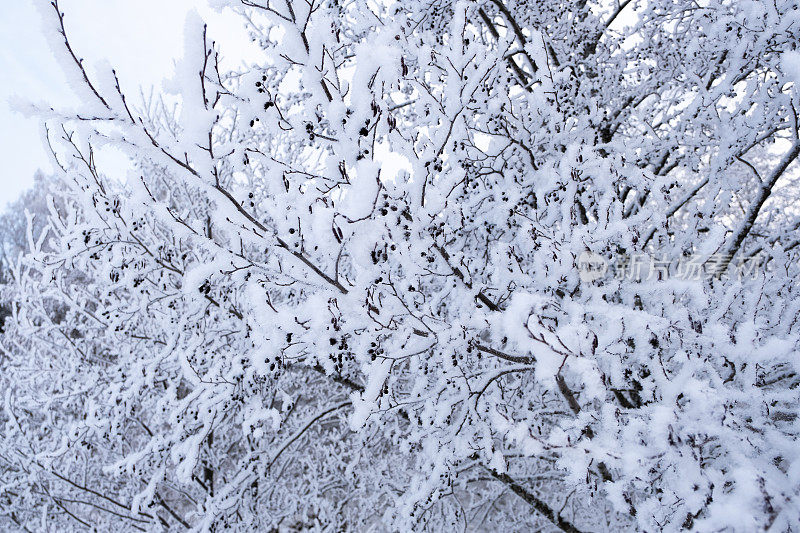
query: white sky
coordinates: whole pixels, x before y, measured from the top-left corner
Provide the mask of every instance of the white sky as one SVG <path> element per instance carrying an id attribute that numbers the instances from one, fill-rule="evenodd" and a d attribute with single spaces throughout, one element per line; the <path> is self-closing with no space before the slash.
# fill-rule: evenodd
<path id="1" fill-rule="evenodd" d="M 172 77 L 174 61 L 182 55 L 184 25 L 187 12 L 194 7 L 209 21 L 209 33 L 221 43 L 222 58 L 243 58 L 251 45 L 246 33 L 241 31 L 240 19 L 229 12 L 224 16 L 211 16 L 206 0 L 59 0 L 61 9 L 66 13 L 65 24 L 73 47 L 91 75 L 98 66 L 110 64 L 116 68 L 123 88 L 130 98 L 136 101 L 141 87 L 147 93 L 152 86 L 158 91 L 165 79 Z M 34 174 L 39 168 L 46 173 L 53 172 L 36 117 L 26 117 L 14 111 L 9 98 L 21 99 L 33 103 L 45 103 L 57 108 L 74 108 L 78 103 L 53 55 L 43 33 L 43 26 L 37 4 L 49 5 L 49 0 L 0 0 L 0 159 L 3 163 L 0 173 L 0 210 L 32 184 Z"/>
<path id="2" fill-rule="evenodd" d="M 53 171 L 40 132 L 39 120 L 35 117 L 25 117 L 14 110 L 9 98 L 19 98 L 34 103 L 47 103 L 54 107 L 74 108 L 76 104 L 76 96 L 66 84 L 66 79 L 55 59 L 43 34 L 43 25 L 36 3 L 49 4 L 49 0 L 0 0 L 0 159 L 3 163 L 0 175 L 0 210 L 32 184 L 34 173 L 39 169 L 47 173 Z M 194 7 L 204 15 L 210 13 L 204 0 L 60 0 L 60 8 L 66 13 L 65 22 L 71 43 L 78 56 L 84 58 L 89 73 L 108 60 L 116 69 L 124 89 L 131 97 L 138 96 L 140 86 L 147 92 L 151 86 L 160 91 L 162 80 L 172 77 L 174 61 L 182 55 L 184 22 L 188 11 Z M 212 34 L 215 26 L 209 25 Z"/>

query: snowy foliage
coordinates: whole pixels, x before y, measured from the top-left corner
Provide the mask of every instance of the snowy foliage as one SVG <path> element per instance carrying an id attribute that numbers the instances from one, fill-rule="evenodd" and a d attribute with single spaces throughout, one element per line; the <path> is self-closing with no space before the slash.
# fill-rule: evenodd
<path id="1" fill-rule="evenodd" d="M 16 265 L 0 371 L 3 407 L 0 446 L 0 526 L 32 530 L 198 530 L 443 531 L 796 530 L 800 521 L 798 398 L 800 213 L 797 200 L 800 11 L 796 0 L 626 0 L 620 3 L 579 0 L 216 0 L 216 8 L 238 10 L 263 57 L 242 69 L 223 69 L 224 48 L 195 16 L 187 22 L 187 45 L 169 96 L 138 106 L 121 90 L 114 72 L 88 73 L 69 40 L 69 12 L 44 4 L 51 38 L 85 106 L 43 113 L 62 176 L 48 204 L 48 225 L 28 232 L 29 253 Z M 704 275 L 691 280 L 673 276 L 580 278 L 579 257 L 590 252 L 614 264 L 642 253 L 673 259 L 704 257 Z M 122 148 L 131 158 L 130 169 L 97 168 L 94 148 Z M 736 266 L 752 256 L 760 258 L 754 275 L 738 276 Z"/>

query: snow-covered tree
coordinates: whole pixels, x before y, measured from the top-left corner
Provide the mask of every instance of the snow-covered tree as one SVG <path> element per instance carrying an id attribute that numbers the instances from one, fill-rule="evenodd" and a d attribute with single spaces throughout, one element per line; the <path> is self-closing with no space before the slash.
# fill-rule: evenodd
<path id="1" fill-rule="evenodd" d="M 797 453 L 798 251 L 800 220 L 797 199 L 800 11 L 796 0 L 623 0 L 462 0 L 216 0 L 215 7 L 238 11 L 261 55 L 242 68 L 225 67 L 224 50 L 200 19 L 191 18 L 172 93 L 139 107 L 124 93 L 114 71 L 89 72 L 69 39 L 69 17 L 54 0 L 45 13 L 59 54 L 85 104 L 80 110 L 43 113 L 62 179 L 50 202 L 49 226 L 29 234 L 30 253 L 16 268 L 0 379 L 5 392 L 0 466 L 0 523 L 26 529 L 367 530 L 795 530 L 800 522 L 800 458 Z M 131 168 L 98 168 L 93 150 L 108 145 L 129 153 Z M 641 275 L 629 275 L 646 253 L 659 260 Z M 609 269 L 581 276 L 586 258 Z"/>

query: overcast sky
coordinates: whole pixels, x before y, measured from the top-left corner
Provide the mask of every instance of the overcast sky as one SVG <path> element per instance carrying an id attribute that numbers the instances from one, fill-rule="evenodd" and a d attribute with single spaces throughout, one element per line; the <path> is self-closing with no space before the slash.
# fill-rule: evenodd
<path id="1" fill-rule="evenodd" d="M 48 0 L 0 0 L 0 161 L 4 162 L 0 180 L 0 209 L 31 185 L 34 173 L 39 169 L 49 173 L 53 171 L 41 137 L 39 122 L 35 117 L 27 118 L 14 111 L 9 99 L 19 98 L 35 103 L 45 102 L 51 106 L 73 108 L 76 104 L 76 96 L 69 88 L 60 67 L 55 61 L 43 33 L 40 12 L 34 4 Z M 209 11 L 204 0 L 60 0 L 60 8 L 66 13 L 65 22 L 72 45 L 79 56 L 84 58 L 89 72 L 106 61 L 115 66 L 124 89 L 130 94 L 138 94 L 138 87 L 160 90 L 162 81 L 172 76 L 174 61 L 182 55 L 184 22 L 188 11 L 195 7 L 207 18 Z"/>
<path id="2" fill-rule="evenodd" d="M 140 86 L 147 93 L 151 87 L 161 91 L 162 81 L 172 77 L 174 62 L 183 55 L 183 31 L 187 13 L 195 8 L 209 24 L 209 34 L 220 44 L 222 60 L 227 67 L 238 66 L 252 49 L 246 32 L 241 31 L 241 19 L 229 11 L 223 15 L 212 13 L 205 0 L 59 0 L 72 46 L 84 63 L 90 75 L 99 67 L 110 64 L 115 67 L 124 90 L 130 98 L 138 95 Z M 0 160 L 3 164 L 0 180 L 0 210 L 32 184 L 35 171 L 53 172 L 36 117 L 25 117 L 14 111 L 9 99 L 20 99 L 34 103 L 45 103 L 51 107 L 72 109 L 79 104 L 52 54 L 47 40 L 44 36 L 40 13 L 35 4 L 49 5 L 49 0 L 0 0 Z M 626 20 L 624 16 L 617 19 L 616 24 Z"/>

